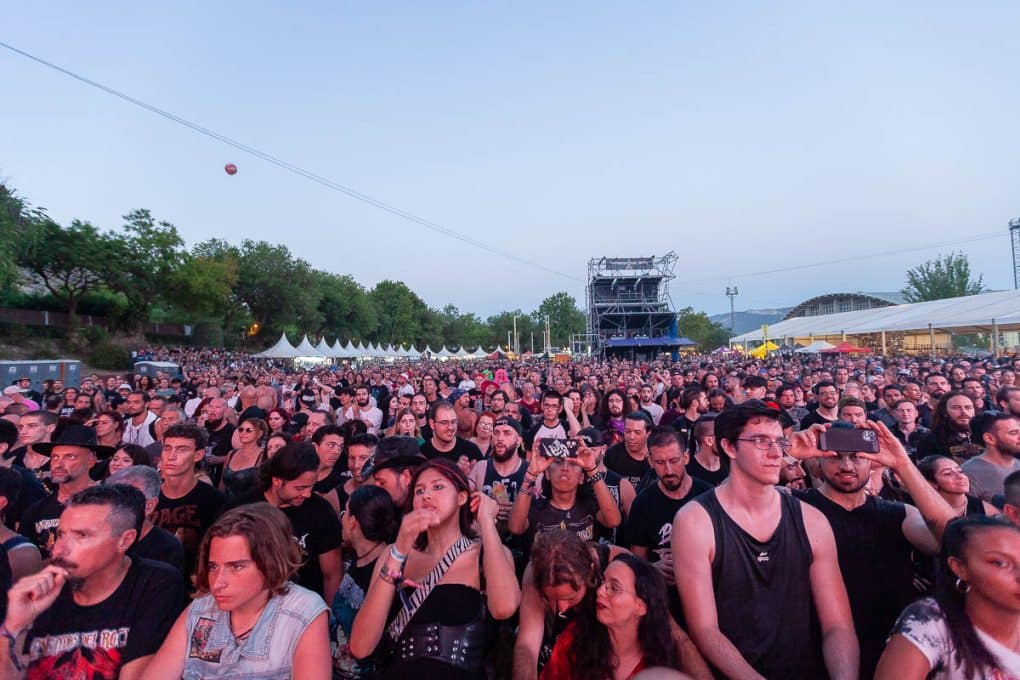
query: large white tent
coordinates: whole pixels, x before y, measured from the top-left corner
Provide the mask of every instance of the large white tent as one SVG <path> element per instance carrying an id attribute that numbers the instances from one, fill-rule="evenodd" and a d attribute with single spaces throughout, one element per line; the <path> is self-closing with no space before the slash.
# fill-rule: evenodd
<path id="1" fill-rule="evenodd" d="M 315 347 L 321 356 L 329 358 L 333 358 L 332 350 L 326 341 L 324 336 L 320 341 Z"/>
<path id="2" fill-rule="evenodd" d="M 323 356 L 319 350 L 311 344 L 306 334 L 299 345 L 295 348 L 298 357 L 309 357 L 322 358 Z"/>
<path id="3" fill-rule="evenodd" d="M 293 347 L 287 338 L 285 333 L 282 333 L 280 338 L 275 345 L 264 351 L 253 356 L 260 358 L 266 358 L 275 359 L 294 358 L 301 356 L 300 352 Z"/>
<path id="4" fill-rule="evenodd" d="M 767 326 L 768 337 L 773 340 L 792 339 L 841 338 L 871 334 L 899 333 L 905 335 L 922 336 L 938 333 L 982 333 L 1020 330 L 1020 290 L 1010 290 L 968 296 L 825 315 L 792 318 Z M 741 344 L 764 341 L 763 329 L 756 329 L 731 338 L 729 342 Z"/>

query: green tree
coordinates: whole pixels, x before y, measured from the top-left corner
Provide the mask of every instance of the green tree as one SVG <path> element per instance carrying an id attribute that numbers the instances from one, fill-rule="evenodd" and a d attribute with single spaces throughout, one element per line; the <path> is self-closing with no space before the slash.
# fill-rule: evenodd
<path id="1" fill-rule="evenodd" d="M 168 287 L 186 256 L 185 246 L 175 226 L 165 221 L 155 221 L 149 210 L 139 209 L 125 215 L 121 232 L 115 232 L 109 236 L 109 250 L 102 262 L 105 281 L 110 288 L 125 296 L 128 302 L 127 309 L 121 321 L 130 331 L 144 326 L 154 302 L 168 294 Z"/>
<path id="2" fill-rule="evenodd" d="M 487 349 L 496 345 L 506 348 L 508 335 L 513 342 L 514 317 L 517 316 L 516 323 L 517 335 L 521 352 L 529 352 L 532 348 L 532 335 L 535 339 L 535 350 L 539 352 L 543 351 L 542 342 L 542 330 L 544 326 L 544 317 L 540 326 L 530 315 L 518 309 L 510 311 L 505 311 L 487 318 L 486 325 L 489 330 L 489 335 L 486 341 Z"/>
<path id="3" fill-rule="evenodd" d="M 17 263 L 29 273 L 32 282 L 42 285 L 56 298 L 61 301 L 70 317 L 70 325 L 75 325 L 78 305 L 85 296 L 100 289 L 104 282 L 99 266 L 109 254 L 110 246 L 108 238 L 89 223 L 77 220 L 65 229 L 51 219 L 40 219 L 24 232 L 18 251 Z"/>
<path id="4" fill-rule="evenodd" d="M 901 292 L 907 302 L 913 303 L 978 294 L 984 291 L 983 275 L 979 275 L 976 280 L 972 280 L 968 257 L 962 253 L 950 253 L 925 262 L 907 272 L 907 285 Z"/>
<path id="5" fill-rule="evenodd" d="M 315 270 L 313 274 L 319 290 L 318 310 L 322 318 L 321 326 L 316 330 L 316 334 L 323 336 L 330 335 L 346 339 L 366 337 L 377 325 L 377 314 L 364 288 L 349 275 L 341 275 Z"/>
<path id="6" fill-rule="evenodd" d="M 26 238 L 34 225 L 46 219 L 43 211 L 32 208 L 11 189 L 0 182 L 0 292 L 9 293 L 15 289 L 21 278 L 18 267 L 19 244 Z"/>
<path id="7" fill-rule="evenodd" d="M 577 306 L 576 300 L 566 292 L 558 292 L 544 299 L 537 309 L 531 314 L 533 321 L 544 330 L 545 318 L 549 317 L 551 341 L 553 348 L 568 346 L 571 335 L 585 332 L 586 322 L 585 314 Z M 542 351 L 537 346 L 535 351 Z"/>
<path id="8" fill-rule="evenodd" d="M 378 321 L 375 333 L 371 336 L 372 340 L 383 343 L 407 343 L 424 344 L 435 339 L 426 336 L 426 323 L 429 310 L 426 304 L 402 282 L 382 280 L 368 294 L 371 302 L 376 311 Z"/>
<path id="9" fill-rule="evenodd" d="M 295 330 L 302 328 L 311 332 L 321 326 L 321 316 L 318 309 L 319 291 L 312 269 L 308 263 L 293 256 L 286 246 L 246 239 L 238 250 L 238 279 L 236 296 L 259 325 L 259 336 L 274 338 L 283 330 Z"/>
<path id="10" fill-rule="evenodd" d="M 697 343 L 699 351 L 710 351 L 722 345 L 727 345 L 730 335 L 729 329 L 722 325 L 714 322 L 703 312 L 694 312 L 691 307 L 686 307 L 677 312 L 677 324 L 678 334 Z"/>

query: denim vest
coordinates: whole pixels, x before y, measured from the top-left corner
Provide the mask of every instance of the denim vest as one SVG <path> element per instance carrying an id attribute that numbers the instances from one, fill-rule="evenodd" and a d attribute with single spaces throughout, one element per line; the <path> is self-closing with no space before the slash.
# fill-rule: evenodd
<path id="1" fill-rule="evenodd" d="M 230 628 L 229 613 L 220 611 L 211 595 L 206 595 L 193 601 L 188 611 L 187 624 L 188 651 L 184 667 L 183 680 L 194 680 L 216 678 L 229 678 L 239 680 L 282 680 L 291 678 L 293 656 L 301 636 L 312 621 L 328 609 L 319 594 L 291 583 L 287 594 L 271 597 L 250 636 L 238 646 Z"/>

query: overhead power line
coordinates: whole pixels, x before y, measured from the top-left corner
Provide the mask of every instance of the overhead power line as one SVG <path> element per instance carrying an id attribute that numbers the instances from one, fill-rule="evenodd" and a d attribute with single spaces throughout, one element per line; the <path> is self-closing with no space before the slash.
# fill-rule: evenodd
<path id="1" fill-rule="evenodd" d="M 0 46 L 8 50 L 90 86 L 234 148 L 376 208 L 413 223 L 480 249 L 542 271 L 577 282 L 583 282 L 581 278 L 564 273 L 505 250 L 496 247 L 467 235 L 384 202 L 270 154 L 214 131 L 160 108 L 1 41 Z"/>

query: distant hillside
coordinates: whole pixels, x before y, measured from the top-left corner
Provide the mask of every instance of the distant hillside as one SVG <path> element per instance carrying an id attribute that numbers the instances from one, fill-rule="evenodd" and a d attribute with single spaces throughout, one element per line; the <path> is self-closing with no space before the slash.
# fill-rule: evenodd
<path id="1" fill-rule="evenodd" d="M 734 335 L 738 335 L 749 331 L 758 329 L 764 324 L 773 324 L 779 322 L 793 307 L 737 311 L 734 315 Z M 726 312 L 709 316 L 710 320 L 719 324 L 726 328 L 730 327 L 730 314 Z"/>

